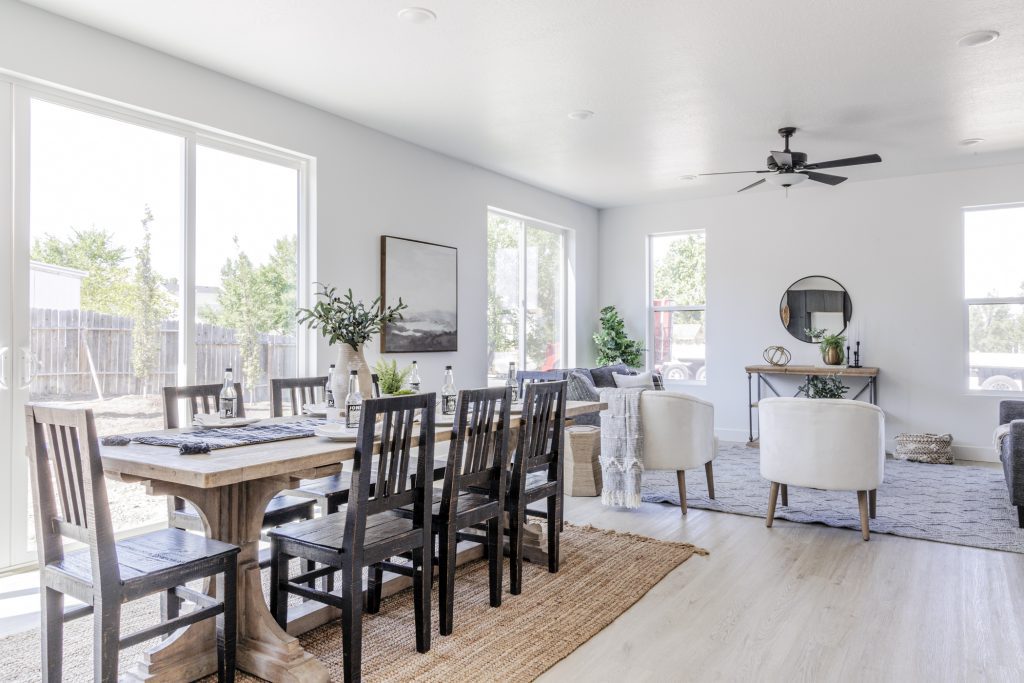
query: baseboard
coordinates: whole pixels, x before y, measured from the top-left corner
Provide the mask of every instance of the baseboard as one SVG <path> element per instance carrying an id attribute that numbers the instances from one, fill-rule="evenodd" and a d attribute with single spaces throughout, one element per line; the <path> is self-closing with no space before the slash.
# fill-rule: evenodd
<path id="1" fill-rule="evenodd" d="M 715 434 L 721 442 L 727 442 L 746 443 L 749 439 L 749 433 L 747 430 L 739 429 L 725 429 L 719 428 L 715 430 Z"/>
<path id="2" fill-rule="evenodd" d="M 959 460 L 986 462 L 1000 462 L 999 458 L 993 445 L 981 446 L 960 445 L 954 443 L 953 447 L 954 453 L 954 457 Z"/>

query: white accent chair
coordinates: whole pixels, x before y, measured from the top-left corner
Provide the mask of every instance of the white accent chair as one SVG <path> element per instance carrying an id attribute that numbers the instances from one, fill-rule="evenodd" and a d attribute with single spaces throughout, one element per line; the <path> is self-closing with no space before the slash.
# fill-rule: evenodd
<path id="1" fill-rule="evenodd" d="M 884 476 L 884 414 L 878 407 L 861 401 L 828 399 L 786 398 L 768 398 L 759 402 L 760 450 L 760 473 L 771 485 L 766 526 L 772 526 L 780 486 L 791 485 L 819 489 L 857 492 L 864 541 L 869 540 L 869 517 L 874 517 L 875 493 Z"/>
<path id="2" fill-rule="evenodd" d="M 712 460 L 717 456 L 717 441 L 714 435 L 714 408 L 712 404 L 687 394 L 668 391 L 645 391 L 641 396 L 640 408 L 644 439 L 644 470 L 670 470 L 676 472 L 682 515 L 687 513 L 685 470 L 704 466 L 707 479 L 708 494 L 711 499 L 715 499 Z"/>

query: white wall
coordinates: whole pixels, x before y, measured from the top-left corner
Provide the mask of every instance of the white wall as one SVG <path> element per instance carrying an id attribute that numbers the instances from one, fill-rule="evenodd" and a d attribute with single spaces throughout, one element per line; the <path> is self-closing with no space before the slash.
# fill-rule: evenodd
<path id="1" fill-rule="evenodd" d="M 450 363 L 456 366 L 458 384 L 465 386 L 484 385 L 486 372 L 486 212 L 489 204 L 575 230 L 576 313 L 580 328 L 576 336 L 577 363 L 589 363 L 593 354 L 588 342 L 596 315 L 597 212 L 593 208 L 402 141 L 338 117 L 113 36 L 9 0 L 0 0 L 0 69 L 93 94 L 268 143 L 316 157 L 318 199 L 315 206 L 318 227 L 317 278 L 371 299 L 379 293 L 379 235 L 384 234 L 423 239 L 459 248 L 459 352 L 418 355 L 427 389 L 440 385 L 443 366 Z M 318 364 L 325 372 L 329 355 L 322 346 Z M 376 343 L 367 355 L 372 364 L 376 356 Z"/>
<path id="2" fill-rule="evenodd" d="M 701 228 L 707 229 L 708 319 L 708 384 L 685 389 L 714 403 L 719 436 L 736 441 L 747 440 L 747 380 L 743 366 L 762 363 L 761 352 L 767 345 L 782 344 L 793 352 L 793 363 L 814 363 L 818 347 L 792 339 L 779 321 L 778 304 L 785 288 L 800 277 L 815 274 L 831 276 L 847 287 L 853 302 L 853 327 L 862 329 L 862 363 L 880 367 L 879 398 L 886 415 L 888 438 L 902 432 L 952 432 L 960 457 L 995 460 L 990 436 L 997 420 L 998 397 L 971 395 L 966 391 L 962 207 L 1024 201 L 1024 164 L 824 187 L 794 188 L 787 199 L 783 190 L 762 191 L 722 197 L 603 210 L 600 219 L 600 305 L 616 304 L 635 335 L 644 333 L 645 237 L 646 233 Z"/>

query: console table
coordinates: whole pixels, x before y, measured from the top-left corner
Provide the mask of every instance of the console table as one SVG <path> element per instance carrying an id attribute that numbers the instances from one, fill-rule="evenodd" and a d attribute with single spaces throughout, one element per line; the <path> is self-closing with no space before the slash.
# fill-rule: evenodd
<path id="1" fill-rule="evenodd" d="M 879 372 L 878 367 L 863 367 L 796 365 L 779 366 L 767 365 L 752 365 L 744 367 L 748 377 L 748 388 L 749 446 L 756 446 L 758 441 L 754 433 L 754 412 L 763 396 L 762 386 L 766 387 L 776 396 L 782 396 L 767 376 L 772 375 L 785 375 L 803 377 L 805 382 L 813 376 L 840 376 L 844 378 L 863 378 L 864 384 L 852 399 L 857 400 L 867 391 L 869 403 L 877 405 L 877 379 Z M 753 375 L 757 376 L 756 400 L 754 396 Z M 794 396 L 800 396 L 799 390 Z"/>

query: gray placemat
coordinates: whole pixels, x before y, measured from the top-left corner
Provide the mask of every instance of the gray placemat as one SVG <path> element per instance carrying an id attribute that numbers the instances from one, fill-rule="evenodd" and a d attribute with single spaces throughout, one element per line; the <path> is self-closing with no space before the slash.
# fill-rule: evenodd
<path id="1" fill-rule="evenodd" d="M 316 428 L 327 423 L 325 418 L 306 418 L 297 421 L 263 424 L 255 424 L 242 427 L 228 428 L 210 428 L 164 435 L 134 435 L 130 437 L 132 441 L 142 444 L 177 448 L 182 452 L 200 453 L 219 449 L 309 437 L 313 436 Z"/>

